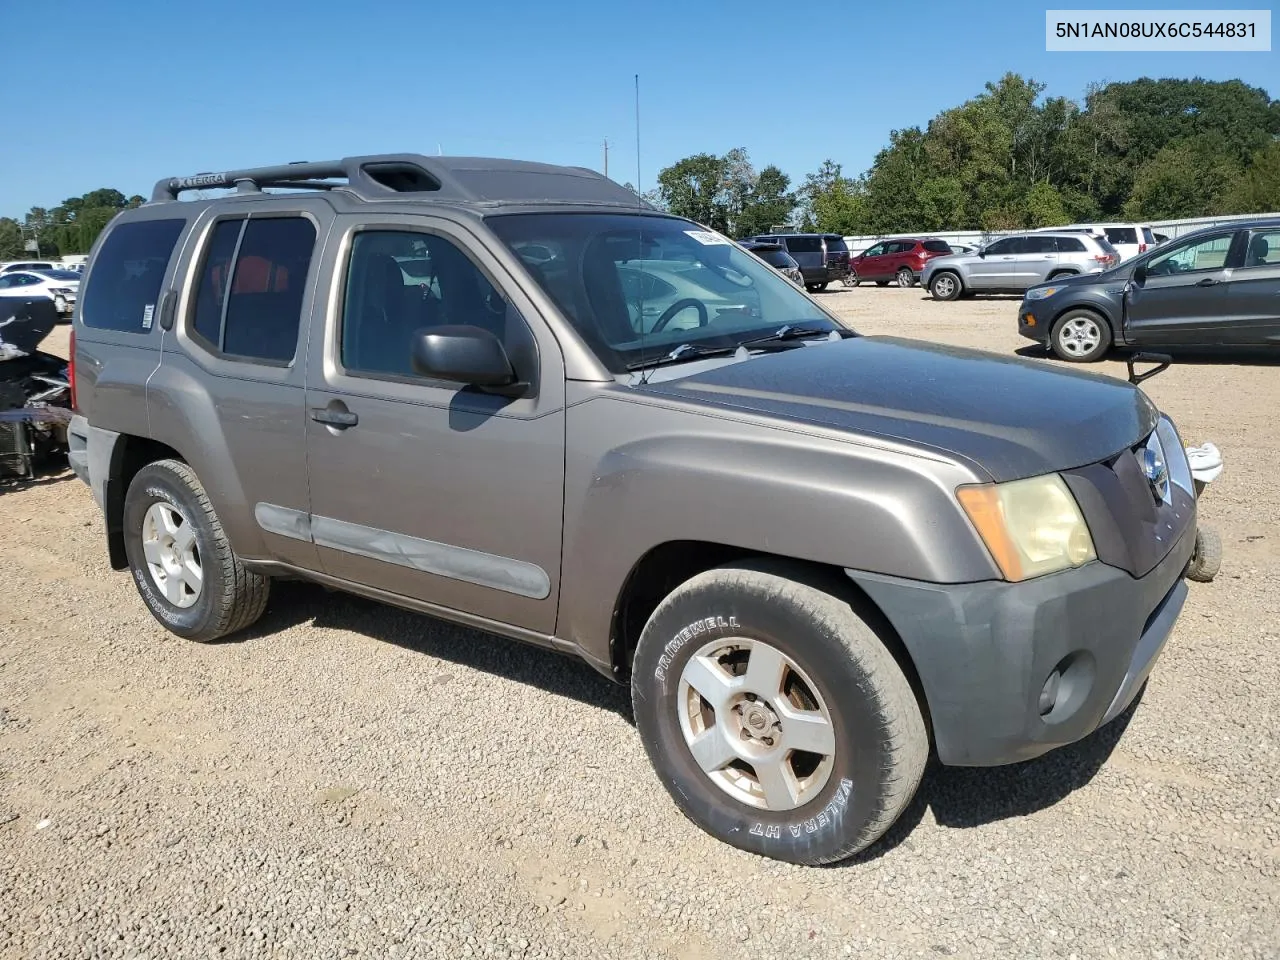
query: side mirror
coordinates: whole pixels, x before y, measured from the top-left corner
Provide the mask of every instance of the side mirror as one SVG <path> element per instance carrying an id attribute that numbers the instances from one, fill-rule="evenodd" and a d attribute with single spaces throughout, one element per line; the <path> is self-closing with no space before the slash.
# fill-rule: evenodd
<path id="1" fill-rule="evenodd" d="M 1134 266 L 1131 276 L 1132 283 L 1140 286 L 1145 280 L 1147 276 L 1146 263 L 1139 263 Z"/>
<path id="2" fill-rule="evenodd" d="M 416 333 L 412 349 L 412 361 L 415 371 L 425 376 L 461 383 L 504 393 L 521 393 L 527 385 L 519 382 L 503 345 L 494 334 L 479 327 L 468 325 L 445 325 L 421 330 Z"/>
<path id="3" fill-rule="evenodd" d="M 985 259 L 987 254 L 985 248 L 980 248 L 975 251 L 976 255 L 980 258 Z"/>

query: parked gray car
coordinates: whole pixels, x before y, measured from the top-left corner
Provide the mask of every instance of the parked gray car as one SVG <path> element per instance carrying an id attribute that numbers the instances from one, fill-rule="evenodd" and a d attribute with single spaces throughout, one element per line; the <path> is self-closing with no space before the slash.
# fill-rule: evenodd
<path id="1" fill-rule="evenodd" d="M 970 253 L 936 257 L 926 262 L 920 280 L 936 300 L 953 300 L 972 293 L 1021 293 L 1034 284 L 1061 277 L 1100 272 L 1120 263 L 1120 256 L 1104 237 L 1072 232 L 1054 233 L 1037 232 L 1000 238 Z"/>
<path id="2" fill-rule="evenodd" d="M 119 214 L 94 246 L 73 325 L 71 463 L 103 509 L 109 565 L 129 572 L 146 607 L 173 634 L 205 642 L 245 629 L 262 615 L 274 576 L 300 577 L 578 657 L 630 688 L 640 738 L 675 806 L 712 835 L 751 852 L 803 864 L 838 861 L 874 843 L 908 806 L 932 751 L 943 764 L 981 766 L 1020 761 L 1084 737 L 1125 710 L 1147 679 L 1184 602 L 1197 510 L 1188 464 L 1174 425 L 1133 385 L 1016 358 L 857 334 L 769 266 L 715 232 L 647 207 L 630 191 L 588 170 L 507 161 L 396 154 L 160 180 L 147 204 Z M 184 191 L 235 186 L 229 197 L 181 202 Z M 656 317 L 646 301 L 653 290 L 664 293 Z"/>

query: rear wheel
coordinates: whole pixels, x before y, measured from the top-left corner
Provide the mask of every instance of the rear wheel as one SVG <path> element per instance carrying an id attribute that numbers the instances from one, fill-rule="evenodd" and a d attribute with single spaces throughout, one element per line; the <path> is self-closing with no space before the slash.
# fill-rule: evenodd
<path id="1" fill-rule="evenodd" d="M 914 275 L 910 269 L 904 267 L 898 271 L 896 276 L 897 282 L 900 287 L 907 288 L 914 286 L 916 281 Z"/>
<path id="2" fill-rule="evenodd" d="M 943 271 L 936 274 L 930 281 L 930 291 L 934 299 L 942 301 L 951 301 L 956 299 L 962 294 L 962 285 L 957 275 L 949 271 Z"/>
<path id="3" fill-rule="evenodd" d="M 689 819 L 720 840 L 749 851 L 788 862 L 814 864 L 841 860 L 873 844 L 899 816 L 918 788 L 928 754 L 928 732 L 911 686 L 886 646 L 835 585 L 798 567 L 763 561 L 710 570 L 689 580 L 664 600 L 645 627 L 634 658 L 632 686 L 636 722 L 648 755 L 674 802 Z"/>
<path id="4" fill-rule="evenodd" d="M 1187 578 L 1200 582 L 1211 582 L 1220 570 L 1222 558 L 1222 544 L 1220 536 L 1216 530 L 1204 527 L 1197 527 L 1194 552 L 1187 570 Z"/>
<path id="5" fill-rule="evenodd" d="M 246 570 L 235 555 L 199 479 L 188 464 L 172 459 L 154 462 L 140 469 L 129 485 L 124 504 L 124 539 L 127 559 L 139 594 L 157 620 L 174 634 L 197 641 L 214 640 L 249 626 L 261 616 L 268 598 L 270 579 Z"/>
<path id="6" fill-rule="evenodd" d="M 1088 310 L 1075 310 L 1064 314 L 1055 324 L 1051 333 L 1050 342 L 1054 353 L 1062 359 L 1072 362 L 1089 362 L 1100 360 L 1110 346 L 1112 337 L 1109 324 L 1097 314 Z"/>

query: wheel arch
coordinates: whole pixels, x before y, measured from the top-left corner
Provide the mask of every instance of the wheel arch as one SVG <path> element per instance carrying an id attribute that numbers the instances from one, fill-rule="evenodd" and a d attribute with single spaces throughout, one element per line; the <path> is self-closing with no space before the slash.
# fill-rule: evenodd
<path id="1" fill-rule="evenodd" d="M 106 527 L 109 563 L 112 570 L 122 570 L 128 566 L 125 548 L 123 523 L 125 496 L 133 477 L 146 465 L 160 460 L 171 459 L 187 462 L 181 454 L 170 446 L 150 438 L 122 433 L 115 443 L 110 457 L 108 475 L 104 487 L 103 508 Z"/>
<path id="2" fill-rule="evenodd" d="M 865 591 L 838 568 L 803 559 L 704 541 L 680 540 L 666 542 L 653 547 L 637 560 L 628 575 L 615 604 L 609 643 L 612 673 L 619 682 L 629 682 L 632 663 L 642 630 L 661 601 L 680 586 L 699 574 L 715 568 L 740 562 L 768 566 L 780 571 L 791 571 L 796 579 L 825 590 L 847 601 L 887 648 L 908 680 L 924 719 L 932 742 L 933 730 L 930 710 L 917 667 L 902 639 L 887 617 Z"/>

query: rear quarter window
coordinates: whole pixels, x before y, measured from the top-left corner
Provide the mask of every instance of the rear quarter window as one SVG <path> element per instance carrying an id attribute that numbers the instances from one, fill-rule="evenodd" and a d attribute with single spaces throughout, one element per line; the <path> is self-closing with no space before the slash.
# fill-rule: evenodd
<path id="1" fill-rule="evenodd" d="M 81 322 L 88 328 L 144 334 L 152 328 L 163 279 L 178 239 L 186 223 L 184 218 L 125 222 L 112 229 L 99 249 L 79 303 Z"/>
<path id="2" fill-rule="evenodd" d="M 822 251 L 822 240 L 817 237 L 788 237 L 786 240 L 786 246 L 791 253 L 817 253 Z"/>

